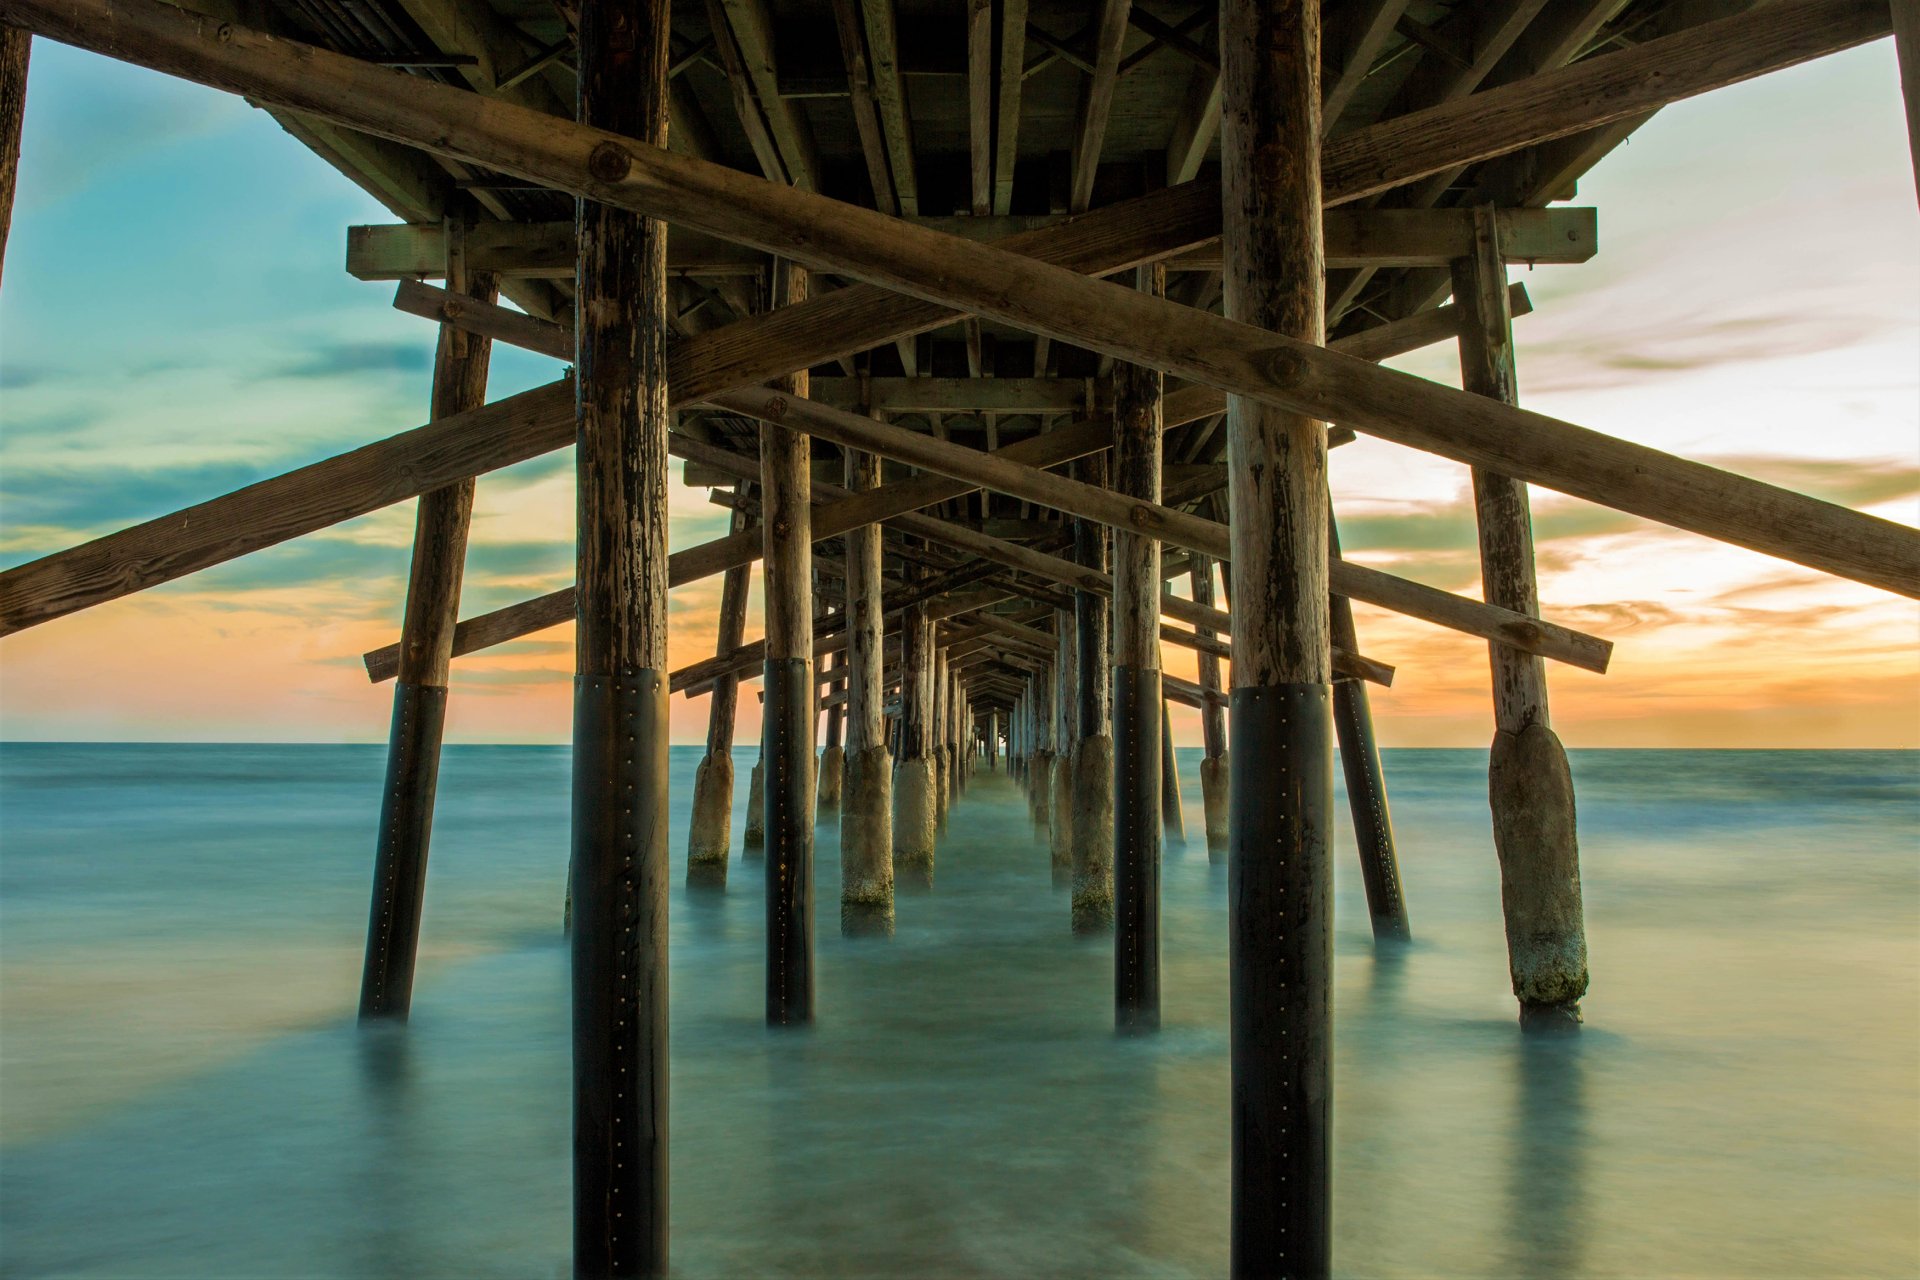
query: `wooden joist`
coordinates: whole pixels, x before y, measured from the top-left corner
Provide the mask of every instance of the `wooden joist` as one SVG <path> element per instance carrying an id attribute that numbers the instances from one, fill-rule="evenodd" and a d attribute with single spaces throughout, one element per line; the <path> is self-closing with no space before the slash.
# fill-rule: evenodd
<path id="1" fill-rule="evenodd" d="M 1416 210 L 1338 209 L 1326 214 L 1326 262 L 1328 267 L 1443 266 L 1472 249 L 1472 209 Z M 574 267 L 573 223 L 484 223 L 473 229 L 467 248 L 468 263 L 507 278 L 570 278 Z M 346 271 L 362 281 L 436 278 L 444 275 L 445 237 L 440 222 L 351 226 L 347 231 Z M 1502 245 L 1510 263 L 1558 264 L 1586 262 L 1597 252 L 1597 219 L 1593 208 L 1502 209 Z M 669 271 L 694 276 L 756 276 L 766 268 L 766 254 L 708 235 L 676 227 L 669 239 Z M 1064 222 L 1063 218 L 922 219 L 921 224 L 989 242 L 1020 230 Z M 1219 270 L 1218 244 L 1175 254 L 1164 260 L 1169 270 Z"/>

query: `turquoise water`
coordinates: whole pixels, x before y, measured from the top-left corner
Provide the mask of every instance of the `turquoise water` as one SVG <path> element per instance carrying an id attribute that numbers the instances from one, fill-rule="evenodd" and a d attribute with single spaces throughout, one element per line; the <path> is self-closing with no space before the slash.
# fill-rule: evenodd
<path id="1" fill-rule="evenodd" d="M 446 753 L 413 1024 L 368 1035 L 352 1025 L 383 750 L 374 747 L 0 746 L 0 1272 L 13 1277 L 559 1277 L 569 1269 L 566 953 L 558 932 L 566 851 L 566 752 L 547 748 L 453 747 Z M 1373 952 L 1350 846 L 1342 845 L 1337 894 L 1336 1267 L 1351 1276 L 1911 1276 L 1920 1271 L 1920 759 L 1905 753 L 1575 752 L 1594 981 L 1579 1039 L 1528 1044 L 1513 1027 L 1479 752 L 1405 751 L 1386 755 L 1416 946 L 1390 957 Z M 1111 944 L 1075 942 L 1018 798 L 998 777 L 979 782 L 949 820 L 932 894 L 901 897 L 891 943 L 838 938 L 836 835 L 820 831 L 819 1025 L 808 1034 L 769 1034 L 761 1025 L 762 867 L 737 861 L 724 900 L 673 896 L 673 1267 L 684 1276 L 1212 1276 L 1224 1272 L 1227 1183 L 1224 880 L 1198 840 L 1168 851 L 1164 875 L 1165 1032 L 1144 1042 L 1110 1034 Z M 1187 830 L 1199 834 L 1197 756 L 1183 757 Z M 675 749 L 674 794 L 685 805 L 698 752 Z"/>

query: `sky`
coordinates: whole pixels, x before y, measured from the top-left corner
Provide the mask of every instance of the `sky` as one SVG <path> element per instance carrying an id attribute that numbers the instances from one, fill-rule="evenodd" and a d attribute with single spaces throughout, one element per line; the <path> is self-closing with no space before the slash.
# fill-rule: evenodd
<path id="1" fill-rule="evenodd" d="M 424 422 L 435 331 L 391 307 L 392 285 L 356 282 L 343 272 L 345 227 L 392 216 L 241 99 L 36 40 L 16 209 L 0 297 L 0 566 L 20 563 Z M 1600 252 L 1589 264 L 1516 269 L 1537 310 L 1515 322 L 1520 393 L 1528 408 L 1901 521 L 1920 525 L 1920 226 L 1891 42 L 1882 42 L 1667 108 L 1583 180 L 1575 203 L 1599 207 Z M 1920 604 L 1538 489 L 1533 492 L 1543 614 L 1616 642 L 1606 676 L 1549 664 L 1553 722 L 1570 747 L 1920 747 Z M 391 690 L 367 683 L 359 655 L 397 635 L 413 527 L 408 503 L 0 641 L 0 738 L 23 740 L 384 741 Z M 1479 592 L 1469 479 L 1463 466 L 1365 437 L 1332 455 L 1334 496 L 1348 557 L 1469 596 Z M 1399 668 L 1394 687 L 1374 690 L 1375 717 L 1386 746 L 1485 746 L 1492 729 L 1485 643 L 1358 605 L 1362 650 Z M 573 577 L 571 451 L 481 478 L 463 616 L 567 585 Z M 447 737 L 470 742 L 564 742 L 569 735 L 572 631 L 563 627 L 456 663 Z M 670 661 L 677 666 L 712 653 L 719 583 L 715 578 L 672 593 Z M 726 513 L 675 480 L 673 546 L 688 546 L 725 532 Z M 556 362 L 499 347 L 489 392 L 495 398 L 553 379 Z M 1396 367 L 1457 386 L 1457 355 L 1443 346 L 1396 361 Z M 707 700 L 674 698 L 674 741 L 703 740 Z M 757 734 L 757 701 L 743 697 L 740 741 Z M 1197 744 L 1197 721 L 1179 713 L 1175 738 Z M 1192 676 L 1191 654 L 1171 650 L 1167 669 Z M 748 637 L 758 628 L 758 572 Z"/>

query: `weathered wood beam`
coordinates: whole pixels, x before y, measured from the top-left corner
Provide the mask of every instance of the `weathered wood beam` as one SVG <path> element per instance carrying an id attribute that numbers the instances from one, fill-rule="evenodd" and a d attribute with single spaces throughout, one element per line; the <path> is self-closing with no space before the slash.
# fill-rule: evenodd
<path id="1" fill-rule="evenodd" d="M 815 724 L 810 442 L 798 427 L 762 429 L 759 435 L 763 492 L 765 643 L 763 747 L 766 847 L 766 1021 L 773 1027 L 811 1024 L 814 1000 L 813 896 Z M 790 306 L 805 301 L 809 281 L 804 268 L 783 258 L 774 264 L 772 306 Z M 779 381 L 778 394 L 804 398 L 809 385 L 803 370 Z"/>
<path id="2" fill-rule="evenodd" d="M 1472 210 L 1335 209 L 1326 213 L 1326 260 L 1328 267 L 1443 267 L 1472 248 Z M 467 248 L 470 263 L 508 278 L 569 278 L 574 250 L 572 222 L 520 223 L 488 222 L 475 227 Z M 348 228 L 346 271 L 361 280 L 397 280 L 438 277 L 444 273 L 445 239 L 440 223 L 356 225 Z M 1502 244 L 1510 262 L 1536 264 L 1584 263 L 1597 253 L 1597 220 L 1593 208 L 1502 209 Z M 755 276 L 766 268 L 766 254 L 699 232 L 675 228 L 669 239 L 669 269 L 680 274 L 703 276 Z M 919 219 L 917 224 L 944 230 L 973 220 L 966 238 L 987 241 L 1036 225 L 1057 225 L 1067 219 L 985 217 L 977 219 Z M 1164 262 L 1169 270 L 1219 270 L 1220 254 L 1215 244 L 1169 256 Z"/>
<path id="3" fill-rule="evenodd" d="M 1361 83 L 1372 70 L 1408 5 L 1408 0 L 1361 0 L 1338 8 L 1330 15 L 1326 33 L 1332 73 L 1323 77 L 1323 133 L 1330 133 Z"/>
<path id="4" fill-rule="evenodd" d="M 730 858 L 731 818 L 734 775 L 732 756 L 737 714 L 738 678 L 729 676 L 714 681 L 711 692 L 706 753 L 696 771 L 689 830 L 687 877 L 689 888 L 724 889 Z M 744 564 L 728 569 L 723 576 L 716 635 L 716 654 L 727 654 L 742 644 L 747 609 L 750 567 Z M 730 531 L 736 534 L 749 533 L 744 513 L 735 513 Z"/>
<path id="5" fill-rule="evenodd" d="M 715 5 L 724 15 L 727 28 L 731 31 L 740 61 L 777 150 L 788 184 L 811 192 L 819 188 L 820 164 L 811 130 L 803 113 L 779 92 L 772 17 L 764 0 L 711 0 L 710 13 Z"/>
<path id="6" fill-rule="evenodd" d="M 897 215 L 899 211 L 884 135 L 881 128 L 874 91 L 863 20 L 856 0 L 832 0 L 833 13 L 847 74 L 851 105 L 876 209 Z"/>
<path id="7" fill-rule="evenodd" d="M 870 450 L 901 462 L 1024 499 L 1110 528 L 1148 533 L 1161 540 L 1225 560 L 1232 556 L 1228 527 L 1189 513 L 1126 497 L 1094 485 L 1046 473 L 996 454 L 986 454 L 766 389 L 743 389 L 710 398 L 719 408 L 776 423 L 788 423 L 846 447 Z M 1339 561 L 1331 569 L 1332 590 L 1346 596 L 1522 648 L 1587 668 L 1604 670 L 1610 645 L 1561 627 L 1549 638 L 1548 625 L 1351 562 Z"/>
<path id="8" fill-rule="evenodd" d="M 882 552 L 879 526 L 870 524 L 847 532 L 848 739 L 841 836 L 842 893 L 841 908 L 842 931 L 848 935 L 891 934 L 894 918 L 892 852 L 892 761 L 886 745 L 882 706 L 884 700 Z M 857 494 L 880 490 L 880 464 L 877 456 L 848 450 L 844 474 L 849 488 Z"/>
<path id="9" fill-rule="evenodd" d="M 1912 164 L 1917 188 L 1920 193 L 1920 0 L 1891 0 L 1891 13 L 1894 27 Z"/>
<path id="10" fill-rule="evenodd" d="M 1128 15 L 1132 0 L 1101 0 L 1094 37 L 1094 60 L 1087 80 L 1081 88 L 1070 158 L 1069 210 L 1077 214 L 1089 208 L 1117 83 L 1120 59 L 1128 28 Z"/>
<path id="11" fill-rule="evenodd" d="M 975 216 L 989 216 L 993 211 L 994 165 L 993 159 L 994 139 L 993 119 L 996 84 L 994 74 L 994 32 L 992 0 L 968 0 L 966 12 L 967 48 L 968 126 L 970 166 L 970 209 Z"/>
<path id="12" fill-rule="evenodd" d="M 864 17 L 874 90 L 883 134 L 888 149 L 889 163 L 900 213 L 911 216 L 919 213 L 917 178 L 911 123 L 899 52 L 893 0 L 859 0 Z"/>
<path id="13" fill-rule="evenodd" d="M 636 163 L 616 141 L 457 91 L 413 81 L 398 86 L 390 73 L 141 0 L 0 0 L 0 17 L 70 43 L 454 150 L 566 186 L 591 187 L 599 198 L 649 206 L 716 227 L 715 206 L 772 205 L 743 238 L 792 244 L 791 224 L 812 228 L 837 262 L 849 261 L 848 227 L 860 230 L 862 273 L 910 292 L 926 292 L 926 254 L 911 252 L 895 269 L 866 258 L 871 235 L 923 244 L 909 229 L 794 192 L 765 189 L 680 157 L 642 158 L 643 171 L 672 170 L 664 191 L 589 176 L 586 154 L 599 145 L 602 166 Z M 1449 107 L 1360 132 L 1326 150 L 1343 158 L 1347 199 L 1455 164 L 1532 144 L 1869 40 L 1887 31 L 1886 10 L 1865 0 L 1784 0 L 1770 9 L 1770 23 L 1715 22 L 1475 97 L 1491 110 L 1480 125 Z M 264 483 L 283 501 L 262 513 L 260 485 L 218 502 L 250 517 L 245 529 L 219 519 L 202 521 L 181 555 L 179 528 L 169 518 L 0 574 L 0 634 L 412 496 L 430 487 L 557 448 L 552 410 L 569 398 L 565 386 L 542 388 L 472 424 L 456 420 Z M 1513 410 L 1463 425 L 1456 395 L 1429 402 L 1436 387 L 1392 411 L 1421 417 L 1397 438 L 1427 447 L 1436 414 L 1448 421 L 1452 455 L 1658 519 L 1912 594 L 1920 585 L 1909 532 L 1848 513 L 1812 501 Z M 1013 250 L 1054 254 L 1072 268 L 1110 270 L 1160 256 L 1135 240 L 1124 254 L 1102 244 L 1089 227 L 1105 210 L 1075 225 L 1028 234 Z M 935 326 L 952 313 L 938 301 L 888 300 L 881 289 L 848 288 L 821 300 L 892 334 Z M 1135 236 L 1176 240 L 1209 219 L 1201 183 L 1134 202 L 1124 211 Z M 771 360 L 768 328 L 744 321 L 702 352 L 715 358 L 674 383 L 686 388 L 724 362 L 744 381 L 743 368 L 796 368 Z M 1092 336 L 1095 320 L 1132 329 L 1139 316 L 1116 315 L 1103 288 L 1091 317 L 1047 301 L 1045 332 L 1062 317 L 1074 317 L 1073 339 L 1185 373 L 1189 362 Z M 817 360 L 875 345 L 847 339 L 855 324 L 821 329 L 825 308 L 803 317 L 809 328 L 781 336 Z M 1020 295 L 1059 277 L 989 252 Z M 455 459 L 434 452 L 445 441 L 468 443 L 469 425 L 492 444 Z M 719 184 L 718 196 L 680 198 L 694 180 Z M 1206 347 L 1219 331 L 1191 323 L 1189 337 Z M 308 486 L 321 469 L 336 483 L 314 495 Z M 511 418 L 537 406 L 544 409 L 531 424 Z M 1000 318 L 1026 315 L 1008 299 Z M 1456 448 L 1461 425 L 1476 447 Z M 1183 208 L 1189 221 L 1176 226 L 1167 219 Z M 1325 407 L 1317 394 L 1294 402 Z M 963 285 L 968 307 L 981 296 Z M 1405 145 L 1381 146 L 1389 133 Z"/>
<path id="14" fill-rule="evenodd" d="M 1197 174 L 1218 132 L 1220 113 L 1220 77 L 1217 69 L 1196 68 L 1191 74 L 1182 105 L 1175 117 L 1166 150 L 1166 183 L 1175 185 L 1192 180 Z"/>
<path id="15" fill-rule="evenodd" d="M 1238 604 L 1233 675 L 1228 913 L 1230 972 L 1231 1275 L 1325 1277 L 1331 1273 L 1332 736 L 1328 607 L 1329 576 L 1326 433 L 1311 405 L 1230 394 L 1227 419 L 1232 521 L 1228 545 L 1195 548 L 1232 562 Z M 1324 339 L 1320 146 L 1320 6 L 1318 0 L 1221 0 L 1224 304 L 1228 317 L 1290 339 L 1290 358 L 1303 361 Z"/>
<path id="16" fill-rule="evenodd" d="M 572 944 L 574 1260 L 576 1276 L 664 1275 L 668 1252 L 668 788 L 667 625 L 668 451 L 666 224 L 582 199 L 579 219 L 576 669 L 573 730 Z M 583 124 L 624 136 L 635 149 L 666 149 L 668 121 L 669 0 L 585 0 L 581 7 L 579 109 Z"/>
<path id="17" fill-rule="evenodd" d="M 1028 0 L 1001 0 L 1001 19 L 998 35 L 999 62 L 995 120 L 993 214 L 1005 216 L 1010 212 L 1022 109 Z"/>
<path id="18" fill-rule="evenodd" d="M 30 58 L 31 34 L 23 28 L 0 24 L 0 270 L 4 267 L 5 251 L 9 235 L 17 181 L 26 90 Z"/>
<path id="19" fill-rule="evenodd" d="M 470 478 L 421 496 L 418 506 L 396 681 L 359 1008 L 360 1020 L 407 1019 L 410 1008 L 449 683 L 453 635 L 456 624 L 475 486 Z M 433 412 L 437 418 L 484 404 L 491 349 L 489 340 L 444 325 L 440 332 L 434 371 Z M 457 226 L 449 277 L 459 291 L 489 303 L 497 283 L 487 272 L 468 273 L 460 261 Z"/>

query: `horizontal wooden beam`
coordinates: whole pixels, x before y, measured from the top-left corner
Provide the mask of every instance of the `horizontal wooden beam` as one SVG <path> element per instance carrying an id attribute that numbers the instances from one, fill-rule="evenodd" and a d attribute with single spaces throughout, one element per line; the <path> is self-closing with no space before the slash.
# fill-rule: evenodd
<path id="1" fill-rule="evenodd" d="M 569 350 L 572 334 L 553 322 L 531 322 L 516 313 L 454 296 L 429 286 L 409 282 L 400 287 L 400 297 L 420 300 L 422 316 L 539 350 Z M 510 641 L 570 619 L 574 608 L 571 587 L 462 621 L 456 629 L 454 655 L 459 656 Z M 812 526 L 817 541 L 858 525 L 843 523 L 859 513 L 869 521 L 889 519 L 972 490 L 939 476 L 921 476 L 860 495 L 866 506 L 833 511 L 824 508 L 813 513 Z M 1364 345 L 1373 358 L 1384 358 L 1457 336 L 1458 311 L 1449 306 L 1382 326 L 1340 344 Z M 1084 421 L 1000 451 L 998 455 L 1039 464 L 1047 445 L 1090 449 L 1111 438 L 1103 421 Z M 1218 412 L 1224 407 L 1223 397 L 1211 387 L 1191 386 L 1169 393 L 1162 402 L 1163 425 L 1169 428 Z M 752 560 L 760 541 L 756 536 L 740 535 L 707 544 L 707 573 Z M 1162 604 L 1170 616 L 1225 633 L 1231 628 L 1227 615 L 1168 594 Z M 397 667 L 398 646 L 392 644 L 364 655 L 371 680 L 391 679 Z M 1529 307 L 1524 289 L 1516 285 L 1509 291 L 1518 309 Z M 670 585 L 688 581 L 684 570 L 669 566 Z M 1101 574 L 1098 583 L 1089 578 L 1085 589 L 1102 591 L 1111 581 Z M 669 442 L 684 458 L 690 450 L 678 434 Z M 1081 573 L 1071 562 L 1049 556 L 1050 565 Z M 1040 555 L 1028 548 L 1016 548 L 1021 554 Z M 1079 578 L 1055 578 L 1082 586 Z M 1038 562 L 1014 566 L 1034 569 Z M 697 548 L 677 555 L 691 556 Z"/>
<path id="2" fill-rule="evenodd" d="M 1121 530 L 1146 534 L 1226 562 L 1231 559 L 1229 529 L 1224 524 L 1059 476 L 766 388 L 743 388 L 711 398 L 716 406 L 969 482 Z M 1523 614 L 1458 596 L 1344 560 L 1330 565 L 1329 585 L 1336 594 L 1393 610 L 1515 648 L 1596 671 L 1605 671 L 1612 646 L 1606 641 Z"/>
<path id="3" fill-rule="evenodd" d="M 1472 222 L 1470 209 L 1334 209 L 1324 218 L 1327 268 L 1443 266 L 1471 249 Z M 575 268 L 574 223 L 486 223 L 471 232 L 466 251 L 470 266 L 511 278 L 571 279 Z M 445 272 L 445 234 L 441 223 L 352 225 L 348 228 L 346 270 L 361 280 L 440 278 Z M 1561 264 L 1588 261 L 1597 251 L 1597 217 L 1592 208 L 1502 209 L 1502 247 L 1510 263 Z M 676 226 L 669 235 L 668 269 L 692 275 L 747 276 L 765 270 L 766 253 Z M 1022 231 L 1069 222 L 1071 217 L 984 217 L 905 220 L 988 243 Z M 1218 270 L 1222 264 L 1217 243 L 1173 255 L 1166 260 L 1170 270 Z"/>

